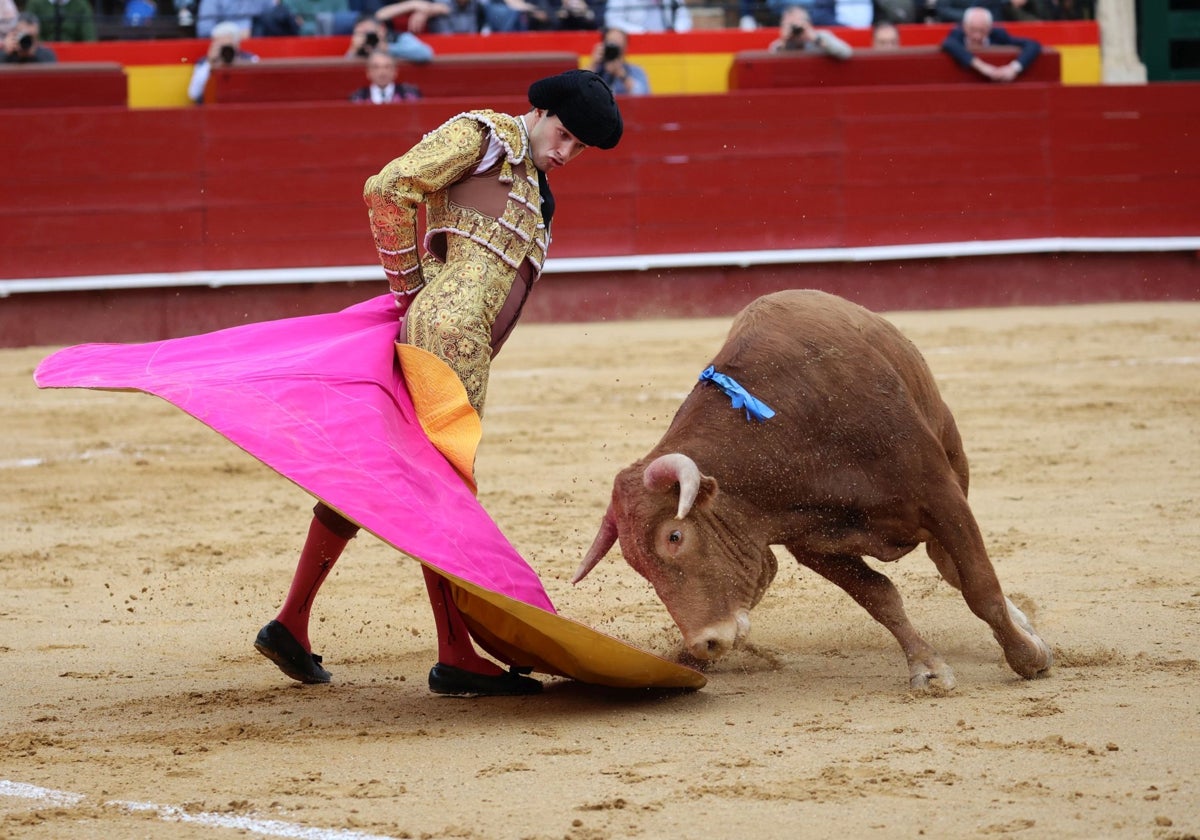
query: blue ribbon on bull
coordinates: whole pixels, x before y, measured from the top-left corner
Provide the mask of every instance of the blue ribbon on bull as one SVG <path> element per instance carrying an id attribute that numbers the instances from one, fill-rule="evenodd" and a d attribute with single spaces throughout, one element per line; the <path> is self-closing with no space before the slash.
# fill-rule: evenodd
<path id="1" fill-rule="evenodd" d="M 745 408 L 747 420 L 765 421 L 775 415 L 775 411 L 751 394 L 734 379 L 722 373 L 716 371 L 714 366 L 709 365 L 699 376 L 699 381 L 709 381 L 716 385 L 730 398 L 735 409 Z"/>

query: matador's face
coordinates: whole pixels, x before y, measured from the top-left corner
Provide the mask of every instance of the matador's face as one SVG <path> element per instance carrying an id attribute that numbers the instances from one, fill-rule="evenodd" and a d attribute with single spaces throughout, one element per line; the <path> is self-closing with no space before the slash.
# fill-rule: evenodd
<path id="1" fill-rule="evenodd" d="M 564 166 L 584 151 L 588 147 L 565 128 L 557 116 L 550 115 L 543 109 L 534 109 L 525 117 L 528 130 L 534 164 L 540 171 L 548 173 L 554 169 Z"/>

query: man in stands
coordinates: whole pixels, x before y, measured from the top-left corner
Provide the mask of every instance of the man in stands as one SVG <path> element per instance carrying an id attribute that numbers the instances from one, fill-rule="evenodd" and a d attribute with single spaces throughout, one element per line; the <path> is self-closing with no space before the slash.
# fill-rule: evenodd
<path id="1" fill-rule="evenodd" d="M 24 10 L 37 17 L 41 25 L 42 37 L 51 42 L 91 42 L 97 40 L 94 10 L 89 0 L 28 0 Z"/>
<path id="2" fill-rule="evenodd" d="M 627 61 L 628 37 L 624 31 L 616 28 L 607 28 L 592 54 L 592 70 L 602 77 L 617 95 L 643 96 L 651 93 L 650 83 L 645 69 Z"/>
<path id="3" fill-rule="evenodd" d="M 809 12 L 804 6 L 793 5 L 785 8 L 781 16 L 779 37 L 768 46 L 769 51 L 775 53 L 781 52 L 800 51 L 812 53 L 821 53 L 835 59 L 844 60 L 851 57 L 852 49 L 848 44 L 828 30 L 814 28 Z"/>
<path id="4" fill-rule="evenodd" d="M 188 89 L 189 99 L 196 104 L 203 104 L 207 85 L 213 67 L 255 62 L 259 61 L 259 56 L 239 48 L 243 32 L 234 21 L 223 21 L 211 29 L 212 35 L 207 55 L 199 60 L 194 67 Z"/>
<path id="5" fill-rule="evenodd" d="M 353 92 L 348 99 L 353 102 L 379 104 L 388 104 L 414 101 L 421 98 L 420 90 L 414 85 L 397 82 L 397 62 L 384 48 L 379 48 L 370 54 L 366 61 L 366 74 L 369 84 Z"/>
<path id="6" fill-rule="evenodd" d="M 963 68 L 974 71 L 987 80 L 999 82 L 1011 82 L 1027 69 L 1040 54 L 1042 46 L 1036 41 L 1011 35 L 1001 27 L 994 25 L 992 13 L 988 9 L 976 6 L 966 10 L 961 24 L 953 29 L 946 37 L 941 48 Z M 1000 66 L 993 65 L 975 54 L 978 50 L 992 46 L 1016 46 L 1020 51 L 1017 57 L 1007 64 Z"/>
<path id="7" fill-rule="evenodd" d="M 15 24 L 4 37 L 4 50 L 3 63 L 48 63 L 57 61 L 57 57 L 53 50 L 40 43 L 40 27 L 38 17 L 25 11 L 17 16 Z"/>
<path id="8" fill-rule="evenodd" d="M 390 38 L 388 28 L 371 14 L 364 13 L 354 24 L 351 34 L 351 40 L 345 56 L 349 59 L 367 59 L 378 49 L 384 49 L 395 59 L 418 64 L 428 63 L 433 59 L 434 50 L 410 31 L 400 31 Z"/>

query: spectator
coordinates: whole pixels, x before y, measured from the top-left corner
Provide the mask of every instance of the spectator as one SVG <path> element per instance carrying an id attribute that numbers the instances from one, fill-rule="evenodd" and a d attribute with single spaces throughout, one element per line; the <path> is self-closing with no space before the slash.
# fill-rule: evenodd
<path id="1" fill-rule="evenodd" d="M 930 20 L 934 19 L 935 13 L 936 0 L 873 0 L 873 7 L 874 11 L 872 23 L 877 24 L 886 22 L 895 24 L 923 22 L 926 7 L 928 10 L 927 15 Z"/>
<path id="2" fill-rule="evenodd" d="M 785 9 L 781 17 L 779 37 L 769 45 L 769 51 L 775 53 L 792 51 L 819 52 L 836 59 L 843 60 L 850 58 L 852 54 L 852 47 L 830 32 L 815 28 L 805 7 L 793 5 Z"/>
<path id="3" fill-rule="evenodd" d="M 758 5 L 758 0 L 739 0 L 738 7 L 739 28 L 743 31 L 756 31 L 758 27 L 758 21 L 756 13 L 756 8 Z"/>
<path id="4" fill-rule="evenodd" d="M 255 18 L 268 12 L 274 5 L 273 0 L 199 0 L 196 21 L 196 35 L 201 38 L 211 38 L 214 27 L 219 23 L 230 21 L 236 24 L 245 37 L 253 31 Z"/>
<path id="5" fill-rule="evenodd" d="M 484 0 L 485 24 L 491 32 L 520 32 L 536 30 L 545 30 L 551 28 L 551 18 L 550 11 L 544 0 Z"/>
<path id="6" fill-rule="evenodd" d="M 797 6 L 804 8 L 808 15 L 811 22 L 816 26 L 832 26 L 841 25 L 837 17 L 836 6 L 836 0 L 766 0 L 769 9 L 779 15 L 781 20 L 784 14 L 790 7 Z"/>
<path id="7" fill-rule="evenodd" d="M 1057 5 L 1055 0 L 936 0 L 935 12 L 937 20 L 943 22 L 962 22 L 966 10 L 973 7 L 982 7 L 987 9 L 995 20 L 1017 21 L 1022 20 L 1038 20 L 1043 18 L 1042 7 L 1052 7 Z M 1048 17 L 1052 18 L 1057 15 L 1051 12 Z"/>
<path id="8" fill-rule="evenodd" d="M 689 32 L 693 22 L 684 0 L 608 0 L 604 20 L 604 28 L 616 28 L 631 34 L 668 31 Z"/>
<path id="9" fill-rule="evenodd" d="M 346 57 L 366 59 L 379 47 L 384 47 L 393 58 L 417 64 L 427 63 L 433 59 L 433 49 L 411 32 L 405 31 L 398 33 L 394 40 L 390 40 L 387 28 L 372 16 L 365 14 L 354 25 Z"/>
<path id="10" fill-rule="evenodd" d="M 127 0 L 124 7 L 123 23 L 129 27 L 145 26 L 151 24 L 157 16 L 157 8 L 151 0 Z"/>
<path id="11" fill-rule="evenodd" d="M 227 66 L 239 63 L 253 63 L 259 60 L 257 55 L 242 50 L 239 45 L 244 32 L 235 21 L 223 21 L 212 28 L 210 45 L 207 55 L 199 60 L 194 67 L 188 89 L 188 96 L 196 104 L 203 104 L 207 85 L 213 66 L 218 64 Z"/>
<path id="12" fill-rule="evenodd" d="M 24 12 L 18 14 L 12 27 L 4 36 L 4 54 L 3 63 L 52 63 L 58 61 L 54 51 L 40 42 L 40 25 L 37 17 L 30 13 Z"/>
<path id="13" fill-rule="evenodd" d="M 366 74 L 369 84 L 353 92 L 349 98 L 351 102 L 381 104 L 390 104 L 417 100 L 421 98 L 421 91 L 413 85 L 396 82 L 398 72 L 395 58 L 390 55 L 384 47 L 373 51 L 366 60 Z"/>
<path id="14" fill-rule="evenodd" d="M 873 25 L 872 30 L 872 47 L 877 50 L 893 50 L 900 48 L 900 36 L 898 28 L 892 23 L 886 21 Z"/>
<path id="15" fill-rule="evenodd" d="M 300 20 L 288 4 L 292 0 L 268 0 L 266 8 L 252 19 L 251 36 L 259 37 L 296 36 L 300 34 Z"/>
<path id="16" fill-rule="evenodd" d="M 942 50 L 949 54 L 959 65 L 969 70 L 973 70 L 988 80 L 1000 82 L 1011 82 L 1027 69 L 1040 54 L 1042 46 L 1036 41 L 1011 35 L 1001 27 L 994 25 L 992 13 L 984 7 L 973 7 L 966 10 L 961 24 L 955 27 L 946 37 L 942 44 Z M 1017 58 L 1002 66 L 996 66 L 975 55 L 974 51 L 990 46 L 1013 46 L 1020 50 Z"/>
<path id="17" fill-rule="evenodd" d="M 28 0 L 24 11 L 37 17 L 41 25 L 41 37 L 50 42 L 91 42 L 97 40 L 94 11 L 89 0 Z"/>
<path id="18" fill-rule="evenodd" d="M 402 0 L 380 8 L 375 14 L 376 19 L 384 23 L 395 33 L 409 32 L 417 35 L 427 32 L 434 34 L 468 34 L 477 33 L 482 29 L 484 17 L 482 0 Z"/>
<path id="19" fill-rule="evenodd" d="M 16 25 L 19 12 L 14 0 L 0 0 L 0 39 L 5 39 L 9 32 L 13 30 Z"/>
<path id="20" fill-rule="evenodd" d="M 285 0 L 295 17 L 300 35 L 320 35 L 345 34 L 350 31 L 358 15 L 350 9 L 348 0 Z"/>
<path id="21" fill-rule="evenodd" d="M 828 24 L 860 28 L 866 28 L 872 25 L 874 17 L 874 8 L 872 0 L 835 0 L 835 24 Z"/>
<path id="22" fill-rule="evenodd" d="M 593 50 L 591 69 L 606 82 L 616 95 L 648 96 L 651 92 L 647 75 L 641 67 L 626 61 L 628 37 L 624 31 L 610 27 L 605 30 L 601 40 Z"/>
<path id="23" fill-rule="evenodd" d="M 551 0 L 549 6 L 552 15 L 554 28 L 560 30 L 594 30 L 599 29 L 603 19 L 603 6 L 601 0 Z"/>
<path id="24" fill-rule="evenodd" d="M 195 0 L 173 0 L 178 25 L 182 28 L 194 27 L 195 24 L 196 6 Z"/>

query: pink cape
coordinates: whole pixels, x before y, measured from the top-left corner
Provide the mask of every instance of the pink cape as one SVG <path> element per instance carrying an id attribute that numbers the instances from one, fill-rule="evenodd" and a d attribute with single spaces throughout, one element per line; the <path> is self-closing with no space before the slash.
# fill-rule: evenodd
<path id="1" fill-rule="evenodd" d="M 43 360 L 33 375 L 38 386 L 141 391 L 159 396 L 188 413 L 373 534 L 456 582 L 455 597 L 479 643 L 508 662 L 600 684 L 624 686 L 700 687 L 704 676 L 554 614 L 554 608 L 538 577 L 500 531 L 455 470 L 425 436 L 401 376 L 393 347 L 399 325 L 390 295 L 384 295 L 335 313 L 252 324 L 208 334 L 140 345 L 94 344 L 67 348 Z"/>

